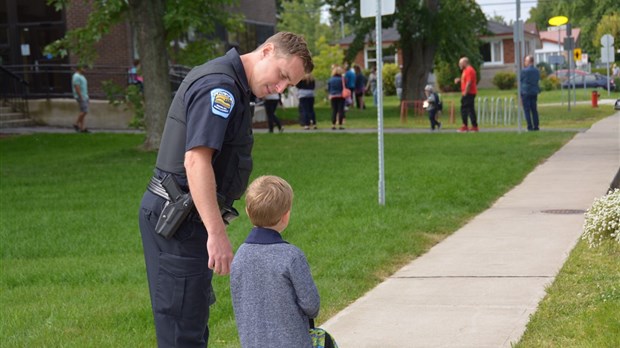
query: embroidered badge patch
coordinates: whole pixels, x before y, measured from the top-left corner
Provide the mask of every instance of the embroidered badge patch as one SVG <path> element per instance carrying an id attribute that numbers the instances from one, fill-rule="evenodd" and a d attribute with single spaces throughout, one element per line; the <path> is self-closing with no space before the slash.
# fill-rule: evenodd
<path id="1" fill-rule="evenodd" d="M 220 88 L 216 88 L 211 91 L 211 107 L 213 114 L 220 116 L 224 118 L 228 118 L 234 106 L 235 102 L 233 94 L 226 90 Z"/>

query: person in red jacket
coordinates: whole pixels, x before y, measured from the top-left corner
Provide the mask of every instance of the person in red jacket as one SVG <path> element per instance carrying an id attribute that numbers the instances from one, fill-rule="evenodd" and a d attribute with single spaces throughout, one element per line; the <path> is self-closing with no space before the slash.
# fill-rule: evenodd
<path id="1" fill-rule="evenodd" d="M 458 132 L 466 132 L 470 131 L 477 132 L 479 131 L 474 103 L 477 92 L 477 78 L 475 69 L 471 66 L 468 57 L 464 57 L 459 60 L 459 67 L 462 71 L 461 78 L 455 78 L 455 85 L 460 82 L 462 98 L 461 99 L 461 105 L 462 127 L 458 129 Z M 468 116 L 471 121 L 472 127 L 468 128 Z"/>

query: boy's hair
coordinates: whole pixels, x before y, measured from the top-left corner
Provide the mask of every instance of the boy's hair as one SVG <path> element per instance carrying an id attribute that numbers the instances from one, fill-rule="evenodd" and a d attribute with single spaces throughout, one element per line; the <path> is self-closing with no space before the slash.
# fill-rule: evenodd
<path id="1" fill-rule="evenodd" d="M 264 45 L 271 42 L 275 47 L 277 53 L 283 55 L 297 56 L 301 59 L 303 64 L 305 73 L 310 73 L 313 71 L 314 67 L 313 61 L 305 39 L 301 36 L 291 32 L 278 32 L 266 40 L 258 49 L 259 49 Z"/>
<path id="2" fill-rule="evenodd" d="M 259 227 L 267 227 L 276 225 L 280 220 L 292 207 L 293 191 L 290 185 L 282 178 L 275 176 L 261 176 L 254 180 L 249 186 L 246 193 L 246 211 L 253 225 Z"/>

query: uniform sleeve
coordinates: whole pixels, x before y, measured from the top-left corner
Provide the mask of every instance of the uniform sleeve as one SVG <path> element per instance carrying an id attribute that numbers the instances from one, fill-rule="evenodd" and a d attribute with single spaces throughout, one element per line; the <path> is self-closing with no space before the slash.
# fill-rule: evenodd
<path id="1" fill-rule="evenodd" d="M 187 91 L 184 97 L 186 107 L 187 133 L 185 148 L 186 151 L 198 147 L 207 147 L 215 150 L 220 151 L 225 138 L 227 126 L 230 120 L 240 108 L 237 104 L 240 102 L 239 94 L 233 80 L 226 76 L 220 75 L 208 75 L 196 81 Z"/>
<path id="2" fill-rule="evenodd" d="M 320 299 L 318 291 L 311 274 L 309 266 L 304 254 L 300 250 L 300 255 L 292 260 L 290 272 L 291 281 L 297 296 L 297 303 L 304 313 L 310 318 L 316 318 L 318 315 L 320 307 Z"/>

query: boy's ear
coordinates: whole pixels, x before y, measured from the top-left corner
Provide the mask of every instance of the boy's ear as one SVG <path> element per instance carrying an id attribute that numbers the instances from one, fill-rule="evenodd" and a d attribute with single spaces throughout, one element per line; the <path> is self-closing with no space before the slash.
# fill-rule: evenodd
<path id="1" fill-rule="evenodd" d="M 282 222 L 288 222 L 290 219 L 291 210 L 290 209 L 282 216 L 281 221 Z"/>

